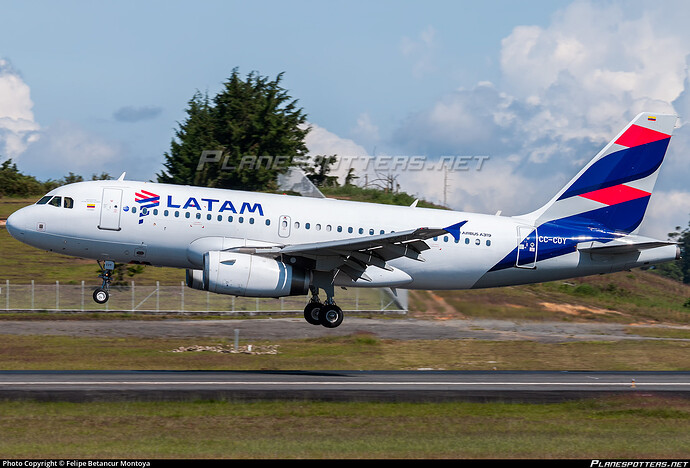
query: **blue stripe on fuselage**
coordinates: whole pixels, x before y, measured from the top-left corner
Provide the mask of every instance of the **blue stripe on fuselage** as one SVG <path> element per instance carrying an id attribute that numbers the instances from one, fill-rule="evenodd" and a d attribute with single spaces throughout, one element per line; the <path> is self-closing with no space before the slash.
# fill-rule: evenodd
<path id="1" fill-rule="evenodd" d="M 614 205 L 605 207 L 568 217 L 544 223 L 538 227 L 537 262 L 574 252 L 578 243 L 591 241 L 608 242 L 631 232 L 639 226 L 642 221 L 650 197 L 648 196 Z M 516 263 L 518 246 L 488 271 L 495 271 L 513 267 Z"/>

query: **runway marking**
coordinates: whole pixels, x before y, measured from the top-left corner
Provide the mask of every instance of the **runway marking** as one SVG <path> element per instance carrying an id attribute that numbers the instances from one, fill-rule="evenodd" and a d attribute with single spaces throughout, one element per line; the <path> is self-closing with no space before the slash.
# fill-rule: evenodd
<path id="1" fill-rule="evenodd" d="M 82 381 L 31 382 L 18 381 L 14 382 L 0 382 L 0 386 L 30 386 L 69 385 L 73 386 L 118 385 L 140 385 L 163 386 L 198 385 L 229 386 L 233 385 L 242 386 L 295 386 L 299 385 L 320 386 L 383 386 L 387 385 L 398 386 L 632 386 L 631 382 L 494 382 L 332 382 L 328 381 L 324 382 L 256 382 L 234 381 L 173 381 L 165 382 L 143 381 L 96 381 L 92 382 Z M 635 386 L 690 386 L 690 382 L 635 382 Z"/>

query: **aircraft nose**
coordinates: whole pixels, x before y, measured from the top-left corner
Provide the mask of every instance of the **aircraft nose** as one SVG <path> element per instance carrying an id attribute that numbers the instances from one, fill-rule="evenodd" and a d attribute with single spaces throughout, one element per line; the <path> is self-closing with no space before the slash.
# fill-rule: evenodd
<path id="1" fill-rule="evenodd" d="M 26 214 L 22 208 L 9 216 L 6 222 L 6 227 L 8 231 L 13 238 L 19 239 L 19 236 L 23 234 L 26 229 L 27 219 Z"/>

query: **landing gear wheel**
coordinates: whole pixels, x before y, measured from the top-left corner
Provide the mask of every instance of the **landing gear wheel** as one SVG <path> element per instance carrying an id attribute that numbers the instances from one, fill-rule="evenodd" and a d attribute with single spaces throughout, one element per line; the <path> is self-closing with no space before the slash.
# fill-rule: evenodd
<path id="1" fill-rule="evenodd" d="M 324 327 L 329 328 L 335 328 L 339 326 L 342 322 L 344 317 L 343 311 L 338 306 L 334 304 L 324 305 L 321 309 L 319 316 L 320 322 Z"/>
<path id="2" fill-rule="evenodd" d="M 102 288 L 98 288 L 94 290 L 93 294 L 93 298 L 95 302 L 99 304 L 103 304 L 107 302 L 109 298 L 109 294 L 108 291 Z"/>
<path id="3" fill-rule="evenodd" d="M 307 304 L 304 310 L 304 317 L 306 321 L 310 324 L 315 325 L 322 325 L 319 318 L 320 312 L 324 306 L 318 302 L 311 302 Z"/>

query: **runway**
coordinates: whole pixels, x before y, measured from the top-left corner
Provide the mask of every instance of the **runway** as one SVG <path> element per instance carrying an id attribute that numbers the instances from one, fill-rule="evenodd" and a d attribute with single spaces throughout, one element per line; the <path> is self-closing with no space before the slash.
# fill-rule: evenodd
<path id="1" fill-rule="evenodd" d="M 211 399 L 240 400 L 313 400 L 336 401 L 508 401 L 547 402 L 619 394 L 658 395 L 690 397 L 690 372 L 567 372 L 509 371 L 213 371 L 0 371 L 0 399 L 29 399 L 59 401 L 150 400 L 188 400 Z"/>

